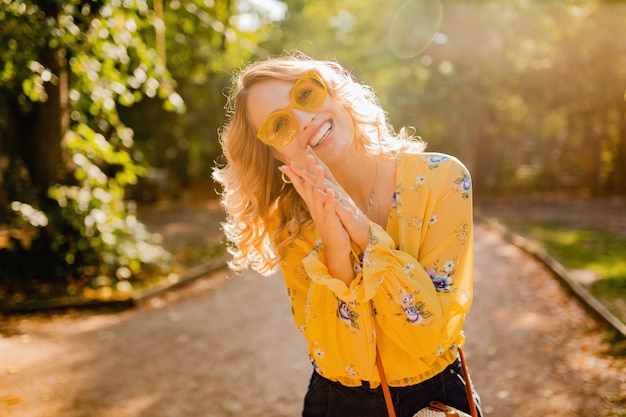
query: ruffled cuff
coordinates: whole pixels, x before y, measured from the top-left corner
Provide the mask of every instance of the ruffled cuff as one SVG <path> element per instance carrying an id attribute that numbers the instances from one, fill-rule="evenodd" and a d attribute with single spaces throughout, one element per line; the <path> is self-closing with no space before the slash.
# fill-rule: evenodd
<path id="1" fill-rule="evenodd" d="M 368 273 L 374 269 L 368 267 L 368 254 L 375 248 L 387 240 L 391 240 L 380 226 L 370 221 L 370 237 L 365 253 L 361 253 L 360 249 L 353 242 L 351 253 L 353 268 L 355 276 L 349 286 L 343 281 L 331 276 L 325 264 L 321 241 L 316 242 L 316 246 L 302 260 L 303 265 L 308 276 L 317 284 L 326 286 L 340 299 L 346 302 L 367 302 L 373 297 L 382 282 L 383 278 L 380 274 Z M 379 236 L 382 232 L 383 236 Z"/>

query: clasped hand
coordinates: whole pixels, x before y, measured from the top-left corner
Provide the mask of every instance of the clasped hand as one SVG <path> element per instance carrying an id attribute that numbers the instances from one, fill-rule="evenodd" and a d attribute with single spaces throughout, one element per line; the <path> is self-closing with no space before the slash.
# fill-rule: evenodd
<path id="1" fill-rule="evenodd" d="M 359 209 L 350 196 L 336 180 L 330 171 L 320 159 L 308 147 L 305 166 L 292 162 L 279 168 L 289 179 L 307 206 L 326 249 L 326 253 L 335 252 L 349 254 L 351 249 L 350 242 L 353 241 L 364 251 L 369 239 L 369 221 L 366 215 Z"/>

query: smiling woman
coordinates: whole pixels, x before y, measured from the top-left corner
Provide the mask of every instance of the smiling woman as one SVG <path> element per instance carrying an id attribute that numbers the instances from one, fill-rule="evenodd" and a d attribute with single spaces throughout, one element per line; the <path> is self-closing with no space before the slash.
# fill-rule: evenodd
<path id="1" fill-rule="evenodd" d="M 393 132 L 375 95 L 336 62 L 315 60 L 298 53 L 262 60 L 245 67 L 235 78 L 228 105 L 228 120 L 220 138 L 227 164 L 214 170 L 214 178 L 223 186 L 222 203 L 228 215 L 223 229 L 231 242 L 232 268 L 238 270 L 250 267 L 266 275 L 280 268 L 290 300 L 295 324 L 308 343 L 313 375 L 304 403 L 303 416 L 384 416 L 395 407 L 399 415 L 411 416 L 434 400 L 468 411 L 471 404 L 460 374 L 459 349 L 465 341 L 461 326 L 472 302 L 473 240 L 471 179 L 465 167 L 452 156 L 424 152 L 424 144 L 402 132 Z M 395 393 L 386 406 L 383 398 L 384 376 Z"/>

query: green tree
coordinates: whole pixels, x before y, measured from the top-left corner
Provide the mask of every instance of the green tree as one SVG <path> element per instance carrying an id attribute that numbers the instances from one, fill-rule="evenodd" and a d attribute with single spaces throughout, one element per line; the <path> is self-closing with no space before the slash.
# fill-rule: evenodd
<path id="1" fill-rule="evenodd" d="M 0 125 L 1 184 L 0 201 L 1 208 L 0 279 L 10 289 L 43 280 L 65 286 L 69 282 L 81 283 L 91 280 L 94 285 L 111 288 L 117 283 L 140 277 L 148 266 L 162 266 L 168 255 L 155 239 L 136 218 L 134 211 L 124 200 L 125 188 L 136 181 L 146 170 L 132 158 L 133 132 L 120 121 L 118 106 L 130 106 L 145 97 L 160 97 L 172 110 L 183 111 L 182 99 L 174 90 L 171 78 L 152 47 L 143 40 L 154 38 L 154 15 L 147 2 L 140 0 L 125 2 L 123 7 L 115 2 L 101 1 L 7 1 L 0 8 L 0 70 L 1 84 Z M 123 283 L 116 288 L 124 293 L 131 286 Z"/>
<path id="2" fill-rule="evenodd" d="M 203 0 L 173 1 L 165 2 L 163 9 L 164 31 L 164 54 L 167 58 L 167 69 L 176 81 L 176 89 L 185 102 L 186 112 L 182 115 L 175 114 L 163 115 L 161 100 L 157 98 L 144 100 L 136 106 L 121 111 L 122 119 L 135 131 L 136 149 L 151 166 L 159 169 L 167 175 L 169 187 L 165 194 L 170 197 L 181 197 L 182 192 L 195 181 L 205 183 L 210 179 L 210 170 L 221 151 L 218 140 L 218 131 L 224 121 L 225 90 L 229 87 L 232 72 L 255 57 L 265 56 L 267 52 L 256 45 L 270 27 L 266 11 L 244 1 L 220 0 L 209 2 Z M 247 29 L 240 29 L 236 23 L 245 20 L 256 22 L 264 22 Z M 207 184 L 206 195 L 210 196 L 214 190 Z"/>
<path id="3" fill-rule="evenodd" d="M 212 161 L 219 156 L 217 131 L 224 121 L 224 88 L 230 84 L 230 73 L 252 57 L 266 54 L 255 42 L 271 24 L 265 11 L 244 0 L 187 1 L 107 0 L 36 1 L 3 1 L 0 10 L 0 282 L 8 292 L 43 281 L 74 289 L 86 284 L 103 288 L 103 294 L 129 291 L 134 280 L 147 276 L 154 267 L 167 269 L 168 254 L 137 219 L 135 203 L 126 199 L 137 183 L 154 167 L 166 169 L 180 190 L 191 171 L 201 171 L 208 178 Z M 266 22 L 254 31 L 242 31 L 235 25 L 246 17 Z"/>
<path id="4" fill-rule="evenodd" d="M 288 7 L 285 20 L 276 26 L 276 34 L 263 45 L 274 53 L 297 47 L 317 58 L 336 59 L 377 92 L 394 126 L 413 126 L 429 145 L 430 150 L 449 152 L 459 156 L 470 168 L 477 189 L 494 192 L 533 190 L 580 192 L 591 194 L 624 193 L 626 148 L 624 86 L 626 82 L 626 28 L 623 17 L 626 13 L 625 2 L 570 1 L 442 1 L 396 0 L 389 2 L 319 1 L 285 0 Z M 442 15 L 435 13 L 437 4 L 441 5 Z"/>

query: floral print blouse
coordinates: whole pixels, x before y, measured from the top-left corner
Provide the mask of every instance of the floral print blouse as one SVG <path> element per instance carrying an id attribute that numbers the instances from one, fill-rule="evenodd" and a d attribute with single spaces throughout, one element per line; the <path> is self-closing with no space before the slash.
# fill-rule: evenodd
<path id="1" fill-rule="evenodd" d="M 380 354 L 389 386 L 406 386 L 421 382 L 439 373 L 457 358 L 457 349 L 464 341 L 462 327 L 472 301 L 473 271 L 473 234 L 471 180 L 467 169 L 454 157 L 436 153 L 401 154 L 397 160 L 396 187 L 386 229 L 370 221 L 370 239 L 364 254 L 353 244 L 353 262 L 356 277 L 349 286 L 330 275 L 324 261 L 324 249 L 314 227 L 304 230 L 287 250 L 281 266 L 296 326 L 308 342 L 309 355 L 315 370 L 324 377 L 348 386 L 359 386 L 365 379 L 374 387 L 381 383 L 375 362 L 377 349 Z"/>

